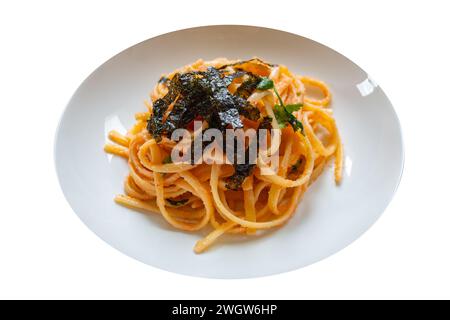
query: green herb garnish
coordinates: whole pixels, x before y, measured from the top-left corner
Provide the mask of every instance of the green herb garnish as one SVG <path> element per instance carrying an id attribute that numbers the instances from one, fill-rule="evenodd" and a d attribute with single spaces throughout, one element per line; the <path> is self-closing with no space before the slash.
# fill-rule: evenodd
<path id="1" fill-rule="evenodd" d="M 274 88 L 274 82 L 270 79 L 266 77 L 263 77 L 259 83 L 257 87 L 258 90 L 266 90 Z"/>
<path id="2" fill-rule="evenodd" d="M 280 128 L 285 128 L 289 123 L 293 127 L 294 131 L 300 130 L 302 134 L 304 134 L 303 129 L 303 125 L 292 113 L 299 110 L 302 106 L 302 104 L 292 104 L 284 105 L 284 104 L 272 80 L 264 76 L 256 88 L 259 90 L 264 90 L 273 89 L 280 103 L 274 106 L 274 113 Z"/>
<path id="3" fill-rule="evenodd" d="M 292 113 L 301 109 L 302 105 L 303 104 L 287 104 L 289 105 L 285 105 L 285 109 L 290 113 Z"/>
<path id="4" fill-rule="evenodd" d="M 174 200 L 169 198 L 165 200 L 170 204 L 170 205 L 178 207 L 179 206 L 185 205 L 188 201 L 189 199 Z"/>
<path id="5" fill-rule="evenodd" d="M 277 103 L 274 107 L 274 113 L 277 121 L 280 128 L 285 128 L 287 123 L 288 123 L 288 118 L 287 114 L 282 106 L 278 104 Z"/>
<path id="6" fill-rule="evenodd" d="M 173 162 L 171 158 L 171 155 L 169 155 L 165 157 L 162 161 L 163 165 L 164 164 L 174 163 Z M 165 176 L 168 174 L 166 173 L 162 173 L 163 176 Z"/>
<path id="7" fill-rule="evenodd" d="M 289 111 L 287 107 L 290 106 L 294 106 L 292 105 L 282 106 L 278 104 L 274 106 L 274 113 L 280 128 L 284 128 L 289 124 L 293 127 L 294 131 L 300 130 L 303 135 L 303 125 L 293 114 Z M 296 111 L 299 109 L 295 109 L 289 108 L 292 110 Z"/>
<path id="8" fill-rule="evenodd" d="M 164 164 L 168 164 L 173 162 L 170 155 L 169 155 L 163 159 L 162 163 Z"/>

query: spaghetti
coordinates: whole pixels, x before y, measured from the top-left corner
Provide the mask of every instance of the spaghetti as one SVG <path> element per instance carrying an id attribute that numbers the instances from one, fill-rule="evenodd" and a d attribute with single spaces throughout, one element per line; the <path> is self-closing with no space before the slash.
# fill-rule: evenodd
<path id="1" fill-rule="evenodd" d="M 151 99 L 145 102 L 148 111 L 135 114 L 136 122 L 125 136 L 113 130 L 109 134 L 109 139 L 115 144 L 106 144 L 104 151 L 128 159 L 129 173 L 124 182 L 125 194 L 116 196 L 115 202 L 130 208 L 160 214 L 172 227 L 186 231 L 196 231 L 211 226 L 213 231 L 195 244 L 194 251 L 201 254 L 225 233 L 251 235 L 264 230 L 281 226 L 291 218 L 305 191 L 322 172 L 328 162 L 333 158 L 336 184 L 342 180 L 343 151 L 338 130 L 330 108 L 331 94 L 327 86 L 321 81 L 292 74 L 285 66 L 269 64 L 257 58 L 245 61 L 232 61 L 221 58 L 210 61 L 200 60 L 162 77 L 150 95 Z M 240 127 L 244 130 L 259 128 L 269 128 L 278 133 L 269 137 L 269 146 L 264 150 L 260 150 L 254 164 L 235 165 L 228 163 L 172 163 L 171 155 L 177 143 L 169 138 L 174 128 L 181 127 L 188 130 L 192 136 L 196 135 L 192 126 L 192 120 L 203 121 L 202 131 L 211 126 L 221 130 Z M 279 165 L 274 169 L 266 159 L 271 156 L 277 158 Z M 315 88 L 320 92 L 321 98 L 315 98 L 308 93 Z M 197 110 L 207 99 L 209 104 L 206 111 Z M 210 96 L 193 95 L 201 90 Z"/>

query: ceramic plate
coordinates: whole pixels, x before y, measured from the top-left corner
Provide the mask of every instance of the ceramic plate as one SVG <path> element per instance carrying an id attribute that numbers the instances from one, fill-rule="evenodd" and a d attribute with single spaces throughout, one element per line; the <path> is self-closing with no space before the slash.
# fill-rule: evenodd
<path id="1" fill-rule="evenodd" d="M 314 263 L 339 251 L 362 235 L 380 216 L 392 198 L 401 177 L 404 155 L 399 121 L 391 104 L 381 89 L 364 70 L 337 52 L 312 40 L 293 34 L 265 28 L 245 26 L 208 26 L 172 32 L 145 41 L 127 49 L 110 59 L 93 72 L 80 86 L 71 99 L 62 116 L 55 142 L 55 163 L 61 186 L 66 197 L 75 212 L 88 227 L 107 243 L 129 256 L 155 267 L 182 274 L 218 278 L 244 278 L 275 274 L 292 270 Z M 333 170 L 330 166 L 307 192 L 294 217 L 282 228 L 270 231 L 261 236 L 249 237 L 232 235 L 224 237 L 208 251 L 200 255 L 193 253 L 193 246 L 206 232 L 188 233 L 175 230 L 158 215 L 146 215 L 114 204 L 113 197 L 123 192 L 123 180 L 128 171 L 125 160 L 103 153 L 103 146 L 111 129 L 125 132 L 134 122 L 134 112 L 145 111 L 143 102 L 161 75 L 201 58 L 206 60 L 221 57 L 246 59 L 257 55 L 267 61 L 287 65 L 292 72 L 321 79 L 329 85 L 333 95 L 332 106 L 344 146 L 345 156 L 345 170 L 342 184 L 337 187 L 333 180 Z"/>

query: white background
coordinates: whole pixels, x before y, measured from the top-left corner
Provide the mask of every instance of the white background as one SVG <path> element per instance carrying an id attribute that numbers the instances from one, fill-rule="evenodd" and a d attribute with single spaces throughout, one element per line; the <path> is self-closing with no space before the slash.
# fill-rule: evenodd
<path id="1" fill-rule="evenodd" d="M 450 298 L 450 253 L 449 120 L 450 56 L 449 35 L 450 25 L 448 1 L 262 1 L 174 1 L 2 1 L 0 5 L 0 163 L 0 298 L 118 298 L 179 299 L 349 298 Z M 388 95 L 397 111 L 403 128 L 406 156 L 404 176 L 394 199 L 380 220 L 360 239 L 334 256 L 301 270 L 275 276 L 246 280 L 209 280 L 171 274 L 140 263 L 116 251 L 87 229 L 72 211 L 59 188 L 53 164 L 53 140 L 59 118 L 72 93 L 86 76 L 108 58 L 133 44 L 168 31 L 207 24 L 248 24 L 276 28 L 303 35 L 333 48 L 363 67 Z"/>

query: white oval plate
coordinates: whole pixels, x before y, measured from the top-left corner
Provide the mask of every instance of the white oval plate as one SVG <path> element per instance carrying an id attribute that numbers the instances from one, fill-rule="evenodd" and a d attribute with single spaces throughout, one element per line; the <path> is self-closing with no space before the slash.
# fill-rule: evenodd
<path id="1" fill-rule="evenodd" d="M 103 64 L 82 83 L 71 99 L 62 117 L 55 142 L 55 163 L 61 186 L 69 203 L 84 223 L 102 239 L 125 254 L 150 265 L 170 271 L 188 275 L 218 278 L 243 278 L 269 275 L 297 269 L 325 258 L 347 246 L 367 230 L 383 212 L 391 199 L 401 178 L 404 156 L 400 125 L 391 103 L 383 92 L 362 69 L 340 54 L 325 46 L 297 35 L 265 28 L 245 26 L 209 26 L 177 31 L 150 39 L 125 50 Z M 205 253 L 196 256 L 192 249 L 196 241 L 205 234 L 181 232 L 172 228 L 158 215 L 145 215 L 115 204 L 112 197 L 123 192 L 123 180 L 128 171 L 125 160 L 104 153 L 103 148 L 109 129 L 124 131 L 134 123 L 134 113 L 145 110 L 143 101 L 162 74 L 201 58 L 206 60 L 221 57 L 246 59 L 256 55 L 270 62 L 287 65 L 293 72 L 322 79 L 329 85 L 333 94 L 332 106 L 343 141 L 345 153 L 345 171 L 342 185 L 336 187 L 330 166 L 307 192 L 294 217 L 283 227 L 258 237 L 226 236 Z"/>

